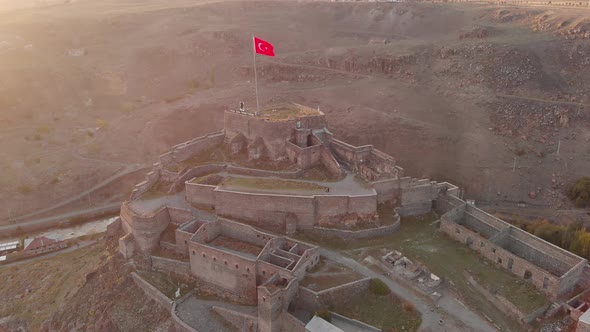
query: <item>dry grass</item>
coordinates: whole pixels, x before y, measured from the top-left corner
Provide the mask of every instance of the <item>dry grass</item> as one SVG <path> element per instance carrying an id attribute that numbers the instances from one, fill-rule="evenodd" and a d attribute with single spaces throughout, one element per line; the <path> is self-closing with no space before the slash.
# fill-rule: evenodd
<path id="1" fill-rule="evenodd" d="M 286 121 L 294 119 L 305 116 L 309 116 L 320 115 L 320 112 L 318 110 L 303 106 L 294 104 L 283 104 L 279 105 L 265 109 L 259 112 L 259 116 L 265 120 L 274 121 Z"/>
<path id="2" fill-rule="evenodd" d="M 313 183 L 288 180 L 264 178 L 251 178 L 231 177 L 227 177 L 225 181 L 221 184 L 225 187 L 248 189 L 271 191 L 304 191 L 325 192 L 327 188 L 323 186 Z"/>
<path id="3" fill-rule="evenodd" d="M 27 321 L 31 331 L 38 331 L 41 323 L 55 311 L 69 301 L 76 291 L 84 285 L 86 275 L 94 270 L 102 260 L 104 251 L 104 243 L 100 243 L 72 252 L 63 254 L 26 264 L 16 266 L 0 267 L 0 299 L 0 317 L 11 316 Z"/>

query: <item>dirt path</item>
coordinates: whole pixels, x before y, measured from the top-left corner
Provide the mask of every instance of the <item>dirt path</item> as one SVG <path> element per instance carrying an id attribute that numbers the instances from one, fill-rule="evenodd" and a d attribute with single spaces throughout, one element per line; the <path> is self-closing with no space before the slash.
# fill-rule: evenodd
<path id="1" fill-rule="evenodd" d="M 361 274 L 368 277 L 380 279 L 388 285 L 394 293 L 400 297 L 413 303 L 422 315 L 422 323 L 420 327 L 420 331 L 464 331 L 487 332 L 498 331 L 490 323 L 468 308 L 454 298 L 447 294 L 436 303 L 440 306 L 440 310 L 430 311 L 434 304 L 422 297 L 417 295 L 396 281 L 386 277 L 370 269 L 356 261 L 350 258 L 345 257 L 338 253 L 321 247 L 320 253 L 327 258 L 348 267 Z M 444 322 L 443 326 L 439 325 L 440 319 Z"/>
<path id="2" fill-rule="evenodd" d="M 121 170 L 115 174 L 96 184 L 90 188 L 67 199 L 51 206 L 38 210 L 34 212 L 19 216 L 11 219 L 10 222 L 14 223 L 15 222 L 32 217 L 58 208 L 66 205 L 82 198 L 85 196 L 92 194 L 95 190 L 99 189 L 124 176 L 139 170 L 146 167 L 142 165 L 127 165 Z M 19 225 L 24 225 L 31 223 L 31 222 L 27 223 L 20 223 Z M 16 228 L 18 225 L 12 225 Z M 6 227 L 2 227 L 1 229 Z"/>

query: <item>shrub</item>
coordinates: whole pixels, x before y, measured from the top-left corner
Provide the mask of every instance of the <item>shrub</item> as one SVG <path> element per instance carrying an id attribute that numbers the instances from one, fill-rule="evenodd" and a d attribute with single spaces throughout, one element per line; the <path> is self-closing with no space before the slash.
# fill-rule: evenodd
<path id="1" fill-rule="evenodd" d="M 200 86 L 200 82 L 196 79 L 194 79 L 190 81 L 190 87 L 193 89 L 198 89 Z"/>
<path id="2" fill-rule="evenodd" d="M 102 128 L 106 127 L 107 123 L 105 120 L 101 119 L 97 119 L 96 122 L 97 127 L 102 129 Z"/>
<path id="3" fill-rule="evenodd" d="M 326 309 L 322 309 L 315 312 L 315 315 L 327 321 L 327 322 L 331 322 L 331 317 L 332 319 L 331 312 L 328 310 Z"/>
<path id="4" fill-rule="evenodd" d="M 416 312 L 416 309 L 413 303 L 406 301 L 405 300 L 402 304 L 402 308 L 405 312 L 410 313 Z"/>
<path id="5" fill-rule="evenodd" d="M 581 177 L 569 188 L 567 193 L 569 198 L 572 200 L 577 208 L 582 208 L 586 206 L 590 205 L 590 177 Z"/>
<path id="6" fill-rule="evenodd" d="M 384 296 L 390 294 L 390 290 L 388 286 L 380 279 L 372 279 L 370 285 L 370 289 L 373 294 L 377 296 Z"/>
<path id="7" fill-rule="evenodd" d="M 21 185 L 18 189 L 18 191 L 22 194 L 28 194 L 32 192 L 32 188 L 30 186 L 26 185 Z"/>

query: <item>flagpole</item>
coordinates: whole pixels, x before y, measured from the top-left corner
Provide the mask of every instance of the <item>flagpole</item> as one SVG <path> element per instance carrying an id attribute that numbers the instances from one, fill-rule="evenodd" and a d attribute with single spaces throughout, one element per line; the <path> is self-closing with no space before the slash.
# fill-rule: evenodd
<path id="1" fill-rule="evenodd" d="M 258 90 L 257 79 L 256 60 L 256 48 L 254 36 L 253 37 L 253 57 L 254 67 L 255 83 L 256 103 L 256 109 L 258 112 L 260 111 L 259 106 Z"/>

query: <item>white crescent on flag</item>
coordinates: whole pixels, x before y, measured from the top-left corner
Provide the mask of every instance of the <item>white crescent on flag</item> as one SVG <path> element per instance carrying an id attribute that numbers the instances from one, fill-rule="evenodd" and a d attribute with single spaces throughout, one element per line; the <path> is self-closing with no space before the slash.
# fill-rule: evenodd
<path id="1" fill-rule="evenodd" d="M 269 56 L 274 56 L 274 49 L 272 44 L 264 40 L 254 37 L 254 41 L 255 53 L 264 55 Z"/>

